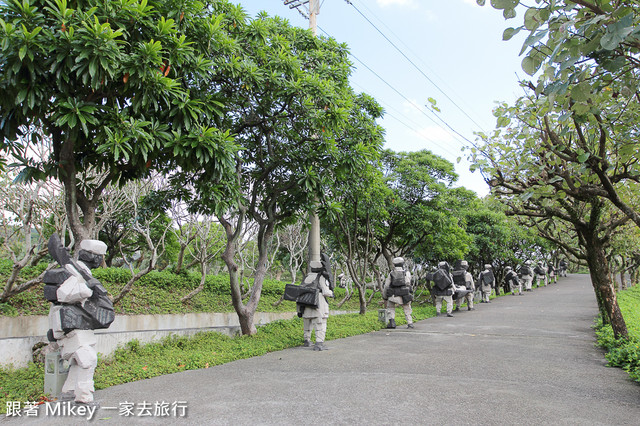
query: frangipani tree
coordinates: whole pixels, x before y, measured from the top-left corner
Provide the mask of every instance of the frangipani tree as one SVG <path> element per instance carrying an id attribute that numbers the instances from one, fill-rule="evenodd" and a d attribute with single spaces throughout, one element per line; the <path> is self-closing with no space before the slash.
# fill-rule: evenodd
<path id="1" fill-rule="evenodd" d="M 211 182 L 223 182 L 230 178 L 237 149 L 227 131 L 216 128 L 213 121 L 222 109 L 213 91 L 203 90 L 199 82 L 210 77 L 213 67 L 209 58 L 215 54 L 216 41 L 228 38 L 226 29 L 221 26 L 221 17 L 213 13 L 207 4 L 191 0 L 120 0 L 116 1 L 8 0 L 0 5 L 0 150 L 9 152 L 20 161 L 13 165 L 22 169 L 21 179 L 36 180 L 55 176 L 64 186 L 66 211 L 77 245 L 83 239 L 96 237 L 96 210 L 102 193 L 107 185 L 145 177 L 150 171 L 205 170 Z M 52 138 L 52 153 L 41 162 L 26 155 L 29 144 L 43 144 L 42 137 Z M 30 131 L 34 137 L 26 141 L 18 136 Z"/>
<path id="2" fill-rule="evenodd" d="M 232 182 L 236 190 L 223 197 L 207 174 L 186 172 L 174 175 L 175 187 L 194 209 L 215 213 L 227 236 L 226 248 L 221 255 L 229 271 L 233 306 L 239 317 L 242 334 L 254 334 L 256 330 L 253 319 L 269 264 L 268 247 L 278 227 L 293 223 L 303 216 L 326 188 L 330 188 L 336 174 L 350 172 L 359 166 L 362 159 L 376 154 L 381 144 L 377 134 L 372 137 L 369 128 L 374 127 L 379 107 L 370 97 L 354 94 L 347 81 L 351 70 L 346 47 L 331 39 L 315 38 L 310 31 L 291 26 L 286 20 L 261 14 L 249 20 L 241 7 L 220 2 L 214 5 L 215 12 L 225 14 L 219 25 L 229 30 L 229 38 L 218 41 L 216 54 L 210 57 L 215 75 L 202 85 L 210 92 L 223 94 L 224 112 L 218 120 L 219 126 L 230 130 L 241 149 L 235 161 L 235 171 Z M 241 290 L 239 259 L 240 238 L 247 225 L 255 225 L 257 254 L 251 288 L 246 296 Z"/>

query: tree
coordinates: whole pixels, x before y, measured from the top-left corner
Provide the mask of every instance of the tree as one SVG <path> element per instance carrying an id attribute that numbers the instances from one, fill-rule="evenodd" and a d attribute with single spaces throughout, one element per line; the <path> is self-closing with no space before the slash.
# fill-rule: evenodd
<path id="1" fill-rule="evenodd" d="M 10 0 L 0 6 L 0 150 L 11 153 L 21 161 L 21 178 L 26 181 L 57 177 L 64 186 L 66 211 L 76 243 L 97 235 L 96 210 L 106 186 L 147 176 L 152 171 L 201 170 L 213 184 L 221 184 L 230 179 L 236 149 L 228 132 L 212 126 L 221 106 L 213 92 L 201 89 L 200 80 L 210 78 L 213 67 L 209 57 L 215 55 L 215 47 L 229 37 L 221 23 L 222 17 L 213 14 L 209 5 L 191 0 L 129 1 L 105 2 L 90 0 L 86 2 Z M 52 139 L 53 154 L 41 162 L 26 155 L 29 145 L 42 144 L 45 137 Z M 34 136 L 27 141 L 18 137 L 30 131 Z"/>
<path id="2" fill-rule="evenodd" d="M 589 267 L 593 286 L 603 315 L 611 324 L 616 336 L 625 337 L 627 333 L 626 325 L 618 307 L 616 295 L 611 282 L 605 249 L 616 229 L 629 220 L 627 216 L 620 218 L 612 211 L 610 202 L 594 195 L 591 191 L 598 178 L 578 163 L 568 162 L 556 157 L 546 149 L 546 133 L 557 116 L 547 112 L 545 103 L 539 104 L 535 98 L 525 98 L 518 99 L 513 107 L 501 107 L 496 114 L 500 120 L 509 121 L 510 127 L 503 130 L 499 127 L 490 137 L 483 135 L 485 145 L 472 151 L 472 160 L 484 173 L 493 193 L 508 206 L 511 213 L 536 218 L 542 221 L 559 220 L 569 224 L 574 232 L 581 251 L 557 239 L 553 240 L 578 258 L 584 258 Z M 544 227 L 538 226 L 538 232 L 542 231 Z"/>
<path id="3" fill-rule="evenodd" d="M 329 241 L 344 257 L 344 264 L 353 284 L 358 292 L 360 308 L 360 314 L 365 314 L 367 305 L 366 294 L 367 282 L 370 278 L 372 268 L 380 286 L 380 274 L 375 272 L 380 251 L 379 245 L 375 237 L 374 222 L 386 216 L 387 212 L 382 204 L 387 195 L 388 188 L 384 185 L 380 171 L 371 164 L 362 166 L 357 174 L 343 181 L 338 181 L 334 186 L 330 200 L 325 200 L 325 207 L 321 210 L 324 221 L 323 228 Z"/>
<path id="4" fill-rule="evenodd" d="M 399 152 L 385 151 L 382 160 L 382 168 L 386 184 L 390 190 L 384 201 L 387 212 L 376 221 L 376 237 L 379 241 L 381 253 L 387 261 L 388 267 L 392 268 L 392 258 L 397 256 L 408 257 L 421 257 L 437 264 L 439 260 L 460 258 L 467 250 L 468 238 L 459 224 L 459 218 L 449 206 L 456 193 L 451 191 L 451 186 L 457 179 L 453 164 L 427 150 L 414 152 Z"/>
<path id="5" fill-rule="evenodd" d="M 308 246 L 308 231 L 306 226 L 301 219 L 296 222 L 296 223 L 282 227 L 284 228 L 278 230 L 276 236 L 280 242 L 280 247 L 287 252 L 287 262 L 288 268 L 291 278 L 291 283 L 295 283 L 296 279 L 297 273 L 305 260 L 305 251 Z"/>
<path id="6" fill-rule="evenodd" d="M 222 228 L 218 223 L 214 222 L 212 217 L 204 217 L 192 225 L 195 229 L 195 237 L 188 247 L 189 253 L 193 260 L 193 264 L 199 265 L 201 276 L 201 280 L 198 286 L 192 291 L 181 299 L 183 303 L 190 300 L 204 289 L 204 286 L 211 261 L 220 254 L 224 246 L 224 233 Z"/>
<path id="7" fill-rule="evenodd" d="M 5 302 L 10 298 L 40 283 L 43 275 L 27 281 L 23 281 L 20 276 L 21 272 L 25 267 L 36 264 L 43 259 L 47 252 L 46 245 L 48 238 L 48 219 L 61 212 L 56 212 L 58 198 L 53 185 L 43 182 L 35 184 L 21 184 L 15 185 L 10 181 L 16 176 L 10 172 L 0 177 L 0 252 L 4 256 L 10 258 L 13 264 L 11 272 L 0 292 L 0 302 Z"/>
<path id="8" fill-rule="evenodd" d="M 114 305 L 120 302 L 131 290 L 136 282 L 145 275 L 155 269 L 167 246 L 167 237 L 174 222 L 154 203 L 153 179 L 148 179 L 145 185 L 130 185 L 129 191 L 124 192 L 128 198 L 127 202 L 132 206 L 132 216 L 128 226 L 129 231 L 137 237 L 139 250 L 146 249 L 148 253 L 147 264 L 136 271 L 135 265 L 127 259 L 122 249 L 122 239 L 120 243 L 120 253 L 131 274 L 130 279 L 113 299 Z"/>
<path id="9" fill-rule="evenodd" d="M 548 118 L 535 130 L 540 132 L 540 141 L 550 160 L 562 167 L 567 164 L 574 164 L 598 178 L 586 180 L 575 176 L 574 181 L 561 189 L 575 197 L 596 196 L 608 199 L 640 227 L 640 216 L 637 198 L 640 173 L 636 155 L 640 147 L 637 137 L 640 108 L 638 94 L 640 62 L 637 58 L 640 51 L 640 8 L 637 2 L 615 1 L 539 1 L 535 7 L 520 5 L 518 0 L 491 2 L 494 7 L 504 10 L 505 17 L 515 17 L 516 5 L 526 9 L 522 26 L 504 30 L 503 39 L 508 40 L 520 31 L 530 31 L 520 53 L 528 52 L 521 64 L 524 71 L 538 78 L 537 82 L 527 84 L 531 91 L 531 99 L 535 93 L 538 113 L 552 115 L 555 119 Z M 509 125 L 509 117 L 500 114 L 498 125 L 504 127 Z"/>
<path id="10" fill-rule="evenodd" d="M 294 222 L 308 210 L 327 182 L 331 182 L 337 170 L 346 173 L 358 164 L 360 157 L 369 156 L 379 148 L 380 141 L 367 138 L 366 128 L 360 128 L 364 138 L 343 138 L 345 127 L 353 128 L 349 118 L 354 114 L 361 114 L 369 120 L 368 126 L 375 126 L 375 116 L 367 116 L 367 108 L 375 102 L 360 103 L 348 84 L 350 69 L 346 47 L 330 39 L 316 38 L 308 31 L 293 27 L 281 18 L 271 18 L 263 14 L 249 21 L 242 9 L 225 3 L 215 3 L 214 10 L 225 15 L 219 24 L 229 29 L 230 37 L 219 44 L 220 50 L 210 57 L 216 75 L 203 83 L 207 91 L 223 94 L 224 113 L 219 119 L 219 127 L 230 129 L 241 149 L 236 159 L 233 181 L 237 193 L 223 196 L 205 175 L 186 171 L 175 176 L 176 188 L 194 209 L 215 213 L 227 236 L 227 244 L 222 256 L 229 272 L 233 307 L 238 315 L 242 334 L 255 334 L 253 316 L 261 295 L 262 284 L 269 264 L 268 247 L 277 227 Z M 239 277 L 238 248 L 243 230 L 249 222 L 257 225 L 256 241 L 257 257 L 251 290 L 244 302 Z"/>

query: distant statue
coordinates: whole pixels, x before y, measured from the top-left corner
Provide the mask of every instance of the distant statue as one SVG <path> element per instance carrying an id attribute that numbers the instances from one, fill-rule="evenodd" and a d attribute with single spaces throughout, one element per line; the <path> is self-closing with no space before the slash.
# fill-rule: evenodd
<path id="1" fill-rule="evenodd" d="M 53 349 L 59 349 L 63 358 L 69 362 L 69 373 L 62 389 L 63 394 L 73 392 L 76 403 L 89 403 L 93 402 L 94 385 L 93 376 L 97 363 L 96 340 L 93 329 L 108 328 L 115 319 L 115 312 L 106 290 L 99 281 L 92 276 L 91 270 L 102 265 L 107 246 L 99 240 L 83 240 L 78 251 L 78 260 L 73 259 L 56 234 L 52 234 L 48 244 L 49 253 L 62 267 L 47 271 L 43 280 L 45 282 L 44 293 L 45 298 L 52 303 L 49 314 L 49 330 L 47 335 Z"/>

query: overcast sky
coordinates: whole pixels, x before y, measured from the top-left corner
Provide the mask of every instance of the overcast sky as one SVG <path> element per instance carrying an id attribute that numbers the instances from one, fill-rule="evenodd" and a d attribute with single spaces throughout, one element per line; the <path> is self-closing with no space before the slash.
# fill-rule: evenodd
<path id="1" fill-rule="evenodd" d="M 352 6 L 344 0 L 320 0 L 321 7 L 318 19 L 319 35 L 327 34 L 339 41 L 348 44 L 355 68 L 351 81 L 354 90 L 369 93 L 384 107 L 386 114 L 380 124 L 387 130 L 385 147 L 397 151 L 428 149 L 454 163 L 460 177 L 458 185 L 471 189 L 483 197 L 489 190 L 478 172 L 470 174 L 468 162 L 455 163 L 458 157 L 467 157 L 461 150 L 462 145 L 477 140 L 474 131 L 490 131 L 496 126 L 492 111 L 498 101 L 512 102 L 523 94 L 517 79 L 527 77 L 521 70 L 519 53 L 523 38 L 501 41 L 504 28 L 519 26 L 522 18 L 505 21 L 501 12 L 487 6 L 477 6 L 475 0 L 352 0 Z M 242 5 L 252 18 L 261 10 L 286 18 L 295 26 L 308 28 L 308 21 L 295 10 L 285 6 L 283 0 L 230 0 Z M 442 111 L 439 115 L 445 124 L 426 108 L 428 98 L 434 98 Z"/>

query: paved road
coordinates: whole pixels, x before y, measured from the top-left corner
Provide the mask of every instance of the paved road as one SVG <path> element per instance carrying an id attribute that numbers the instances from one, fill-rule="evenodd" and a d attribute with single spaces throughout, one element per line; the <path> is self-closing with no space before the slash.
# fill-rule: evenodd
<path id="1" fill-rule="evenodd" d="M 197 371 L 189 371 L 113 387 L 95 393 L 102 406 L 93 419 L 100 424 L 149 423 L 220 425 L 291 424 L 331 424 L 536 425 L 640 425 L 640 386 L 630 380 L 623 370 L 606 367 L 602 351 L 594 346 L 595 340 L 591 326 L 597 310 L 594 294 L 587 275 L 572 275 L 556 284 L 519 296 L 507 296 L 496 299 L 490 304 L 480 304 L 475 311 L 462 311 L 453 318 L 443 316 L 418 322 L 414 330 L 386 330 L 329 342 L 330 351 L 316 352 L 300 347 Z M 188 417 L 124 417 L 104 407 L 118 407 L 125 401 L 135 403 L 136 412 L 146 403 L 186 401 Z M 51 424 L 80 424 L 79 417 L 64 418 L 40 415 L 36 422 Z"/>

